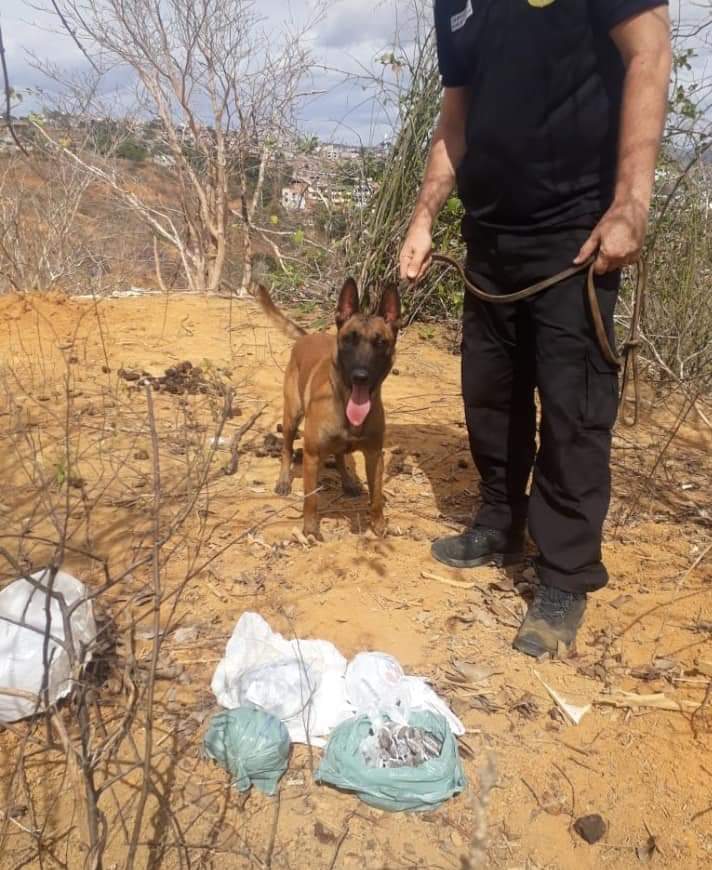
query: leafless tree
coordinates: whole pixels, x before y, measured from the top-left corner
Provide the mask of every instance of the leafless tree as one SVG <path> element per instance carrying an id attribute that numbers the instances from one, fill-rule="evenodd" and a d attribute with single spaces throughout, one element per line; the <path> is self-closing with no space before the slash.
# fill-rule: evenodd
<path id="1" fill-rule="evenodd" d="M 103 182 L 144 219 L 156 238 L 156 267 L 161 285 L 160 245 L 167 245 L 176 252 L 190 290 L 214 291 L 219 287 L 225 265 L 231 220 L 236 217 L 243 230 L 245 284 L 251 273 L 253 218 L 261 196 L 267 166 L 277 142 L 291 126 L 312 61 L 303 39 L 313 20 L 276 34 L 268 32 L 251 0 L 55 0 L 63 23 L 92 56 L 96 66 L 128 68 L 136 78 L 139 109 L 156 118 L 154 147 L 163 153 L 163 164 L 175 175 L 179 190 L 179 211 L 175 215 L 141 199 L 115 168 L 103 167 L 70 149 L 59 147 L 60 152 Z M 237 181 L 236 195 L 231 197 L 233 179 Z"/>

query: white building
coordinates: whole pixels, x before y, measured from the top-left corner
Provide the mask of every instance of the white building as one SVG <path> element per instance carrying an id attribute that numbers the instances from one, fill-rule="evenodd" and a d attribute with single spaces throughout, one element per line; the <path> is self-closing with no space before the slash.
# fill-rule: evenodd
<path id="1" fill-rule="evenodd" d="M 307 206 L 308 193 L 309 187 L 307 183 L 294 181 L 282 188 L 281 197 L 281 206 L 287 210 L 305 210 Z"/>

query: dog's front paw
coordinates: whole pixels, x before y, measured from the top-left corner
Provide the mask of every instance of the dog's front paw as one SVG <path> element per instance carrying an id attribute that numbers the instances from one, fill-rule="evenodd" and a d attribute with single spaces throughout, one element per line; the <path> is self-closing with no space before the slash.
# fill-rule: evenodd
<path id="1" fill-rule="evenodd" d="M 308 539 L 312 539 L 318 542 L 323 542 L 324 539 L 321 533 L 318 525 L 314 524 L 309 524 L 305 523 L 303 527 L 303 532 L 304 536 Z"/>
<path id="2" fill-rule="evenodd" d="M 387 524 L 383 514 L 379 514 L 371 516 L 371 526 L 374 533 L 380 537 L 385 537 L 387 533 Z"/>
<path id="3" fill-rule="evenodd" d="M 281 496 L 286 496 L 290 494 L 292 486 L 291 479 L 286 479 L 280 478 L 277 483 L 275 487 L 275 493 Z"/>

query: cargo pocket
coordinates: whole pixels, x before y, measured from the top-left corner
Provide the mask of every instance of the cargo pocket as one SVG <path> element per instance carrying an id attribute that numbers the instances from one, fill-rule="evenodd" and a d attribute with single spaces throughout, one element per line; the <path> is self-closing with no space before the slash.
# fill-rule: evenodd
<path id="1" fill-rule="evenodd" d="M 618 368 L 612 365 L 604 360 L 589 353 L 586 359 L 586 389 L 584 423 L 585 428 L 610 430 L 616 421 L 618 405 Z"/>

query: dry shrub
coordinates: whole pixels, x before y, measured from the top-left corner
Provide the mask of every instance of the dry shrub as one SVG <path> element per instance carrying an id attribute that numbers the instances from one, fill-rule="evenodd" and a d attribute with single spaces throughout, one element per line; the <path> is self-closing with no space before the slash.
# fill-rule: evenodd
<path id="1" fill-rule="evenodd" d="M 186 853 L 185 838 L 171 803 L 171 767 L 182 756 L 177 744 L 200 725 L 199 720 L 182 721 L 180 704 L 159 688 L 165 678 L 180 684 L 180 673 L 162 645 L 173 630 L 188 584 L 243 535 L 223 536 L 210 502 L 223 476 L 225 455 L 218 452 L 233 415 L 234 390 L 214 372 L 211 387 L 192 396 L 157 392 L 148 384 L 125 383 L 105 365 L 89 371 L 80 365 L 90 336 L 105 329 L 100 315 L 90 307 L 70 338 L 55 329 L 50 316 L 37 309 L 36 345 L 1 372 L 2 421 L 0 463 L 4 481 L 0 546 L 5 581 L 47 567 L 51 581 L 59 567 L 83 579 L 97 616 L 98 632 L 90 665 L 84 668 L 68 632 L 63 645 L 70 657 L 75 691 L 56 708 L 5 728 L 1 780 L 0 853 L 15 864 L 78 866 L 80 854 L 86 867 L 100 868 L 106 848 L 121 849 L 126 867 L 145 866 L 168 849 Z M 62 596 L 52 590 L 68 627 L 70 612 Z M 31 296 L 14 304 L 33 307 Z"/>
<path id="2" fill-rule="evenodd" d="M 647 254 L 650 291 L 648 295 L 643 326 L 646 356 L 651 364 L 653 378 L 659 384 L 669 383 L 687 385 L 695 392 L 707 392 L 712 383 L 712 309 L 709 298 L 709 291 L 712 284 L 712 174 L 708 165 L 694 164 L 688 173 L 677 176 L 677 180 L 658 193 L 653 208 L 653 230 Z"/>

